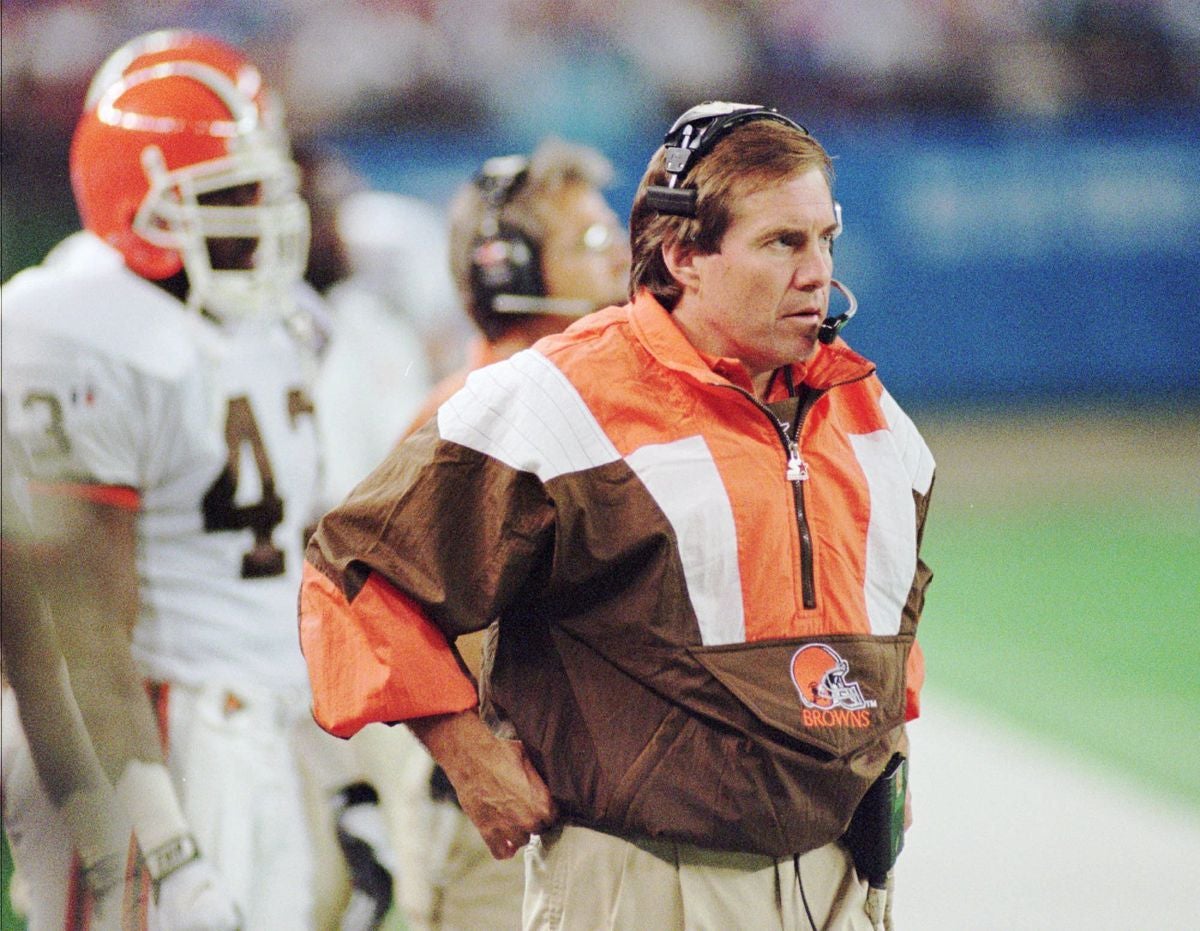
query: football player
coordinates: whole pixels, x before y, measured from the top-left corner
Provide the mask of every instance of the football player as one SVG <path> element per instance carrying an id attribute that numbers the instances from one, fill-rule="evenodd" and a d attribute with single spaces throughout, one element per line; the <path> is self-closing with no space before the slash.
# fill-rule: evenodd
<path id="1" fill-rule="evenodd" d="M 308 386 L 313 364 L 309 333 L 293 302 L 308 246 L 308 219 L 274 111 L 251 64 L 216 41 L 193 35 L 182 46 L 125 48 L 99 71 L 71 145 L 71 181 L 84 228 L 3 287 L 4 395 L 11 437 L 24 451 L 42 578 L 83 717 L 123 808 L 132 821 L 142 855 L 127 881 L 149 886 L 149 927 L 202 929 L 305 928 L 311 924 L 312 859 L 292 734 L 309 705 L 294 619 L 303 532 L 313 514 L 318 465 Z M 32 894 L 30 927 L 61 927 L 83 907 L 58 812 L 36 785 L 22 799 L 5 792 L 5 818 Z M 5 721 L 6 759 L 29 754 L 23 733 Z"/>

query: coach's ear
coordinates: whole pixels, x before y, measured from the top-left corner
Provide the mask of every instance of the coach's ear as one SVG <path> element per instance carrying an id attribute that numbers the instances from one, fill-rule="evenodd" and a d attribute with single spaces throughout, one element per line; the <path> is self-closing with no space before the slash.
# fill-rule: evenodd
<path id="1" fill-rule="evenodd" d="M 697 290 L 699 286 L 699 278 L 696 266 L 698 255 L 693 245 L 682 243 L 677 239 L 671 238 L 662 245 L 661 250 L 664 263 L 667 269 L 674 279 L 686 290 Z"/>

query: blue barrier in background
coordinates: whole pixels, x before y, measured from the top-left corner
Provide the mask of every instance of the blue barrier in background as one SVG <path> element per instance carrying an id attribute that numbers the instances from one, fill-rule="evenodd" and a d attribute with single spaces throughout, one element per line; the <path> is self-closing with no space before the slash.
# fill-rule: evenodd
<path id="1" fill-rule="evenodd" d="M 837 274 L 858 294 L 861 312 L 844 334 L 854 347 L 876 361 L 891 391 L 905 404 L 968 402 L 1025 404 L 1089 399 L 1102 404 L 1151 404 L 1200 399 L 1200 160 L 1197 156 L 1200 114 L 1096 117 L 1068 123 L 887 122 L 833 125 L 816 133 L 835 157 L 838 196 L 845 209 L 846 231 L 837 244 Z M 531 149 L 537 139 L 485 134 L 468 138 L 421 136 L 345 136 L 332 141 L 373 185 L 443 203 L 488 155 Z M 626 215 L 638 180 L 658 137 L 614 150 L 602 140 L 582 138 L 613 158 L 619 175 L 609 197 L 618 213 Z"/>

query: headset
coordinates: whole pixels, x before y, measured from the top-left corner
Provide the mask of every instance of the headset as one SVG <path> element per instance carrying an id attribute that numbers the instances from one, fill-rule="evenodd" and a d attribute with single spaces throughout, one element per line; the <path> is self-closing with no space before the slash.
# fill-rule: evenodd
<path id="1" fill-rule="evenodd" d="M 501 220 L 502 211 L 528 179 L 529 160 L 520 154 L 489 158 L 472 180 L 483 201 L 484 211 L 471 251 L 470 281 L 475 306 L 486 314 L 516 314 L 549 313 L 570 316 L 582 316 L 596 309 L 592 301 L 547 297 L 543 278 L 540 244 L 519 228 Z"/>
<path id="2" fill-rule="evenodd" d="M 545 291 L 542 275 L 539 245 L 518 228 L 501 220 L 502 211 L 528 178 L 529 161 L 522 155 L 494 156 L 483 163 L 473 182 L 483 201 L 484 211 L 471 251 L 470 283 L 476 306 L 487 312 L 515 312 L 503 309 L 503 297 L 541 297 Z"/>
<path id="3" fill-rule="evenodd" d="M 649 185 L 646 190 L 646 204 L 659 213 L 694 219 L 697 209 L 697 189 L 680 187 L 689 170 L 714 147 L 717 141 L 739 126 L 755 120 L 766 120 L 778 122 L 806 136 L 811 135 L 805 127 L 771 107 L 721 101 L 708 101 L 691 108 L 678 117 L 664 136 L 666 185 Z M 837 280 L 830 283 L 847 298 L 850 307 L 841 314 L 827 319 L 821 326 L 818 339 L 825 344 L 832 343 L 857 310 L 857 302 L 852 292 Z M 835 239 L 842 229 L 842 213 L 840 204 L 834 202 L 836 222 Z"/>
<path id="4" fill-rule="evenodd" d="M 806 128 L 772 108 L 719 101 L 709 101 L 690 108 L 677 119 L 664 136 L 665 164 L 668 179 L 667 186 L 648 186 L 646 202 L 660 213 L 691 218 L 696 216 L 697 191 L 693 188 L 683 189 L 678 186 L 691 167 L 713 148 L 716 142 L 739 125 L 756 120 L 769 120 L 779 122 L 805 135 L 809 135 Z"/>

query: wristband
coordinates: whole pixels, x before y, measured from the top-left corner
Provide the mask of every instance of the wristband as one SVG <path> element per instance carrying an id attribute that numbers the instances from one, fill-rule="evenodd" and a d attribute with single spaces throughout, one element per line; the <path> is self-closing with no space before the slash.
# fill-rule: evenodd
<path id="1" fill-rule="evenodd" d="M 200 858 L 200 852 L 193 836 L 188 832 L 172 838 L 160 846 L 143 852 L 143 858 L 153 881 L 158 884 L 184 865 Z"/>

